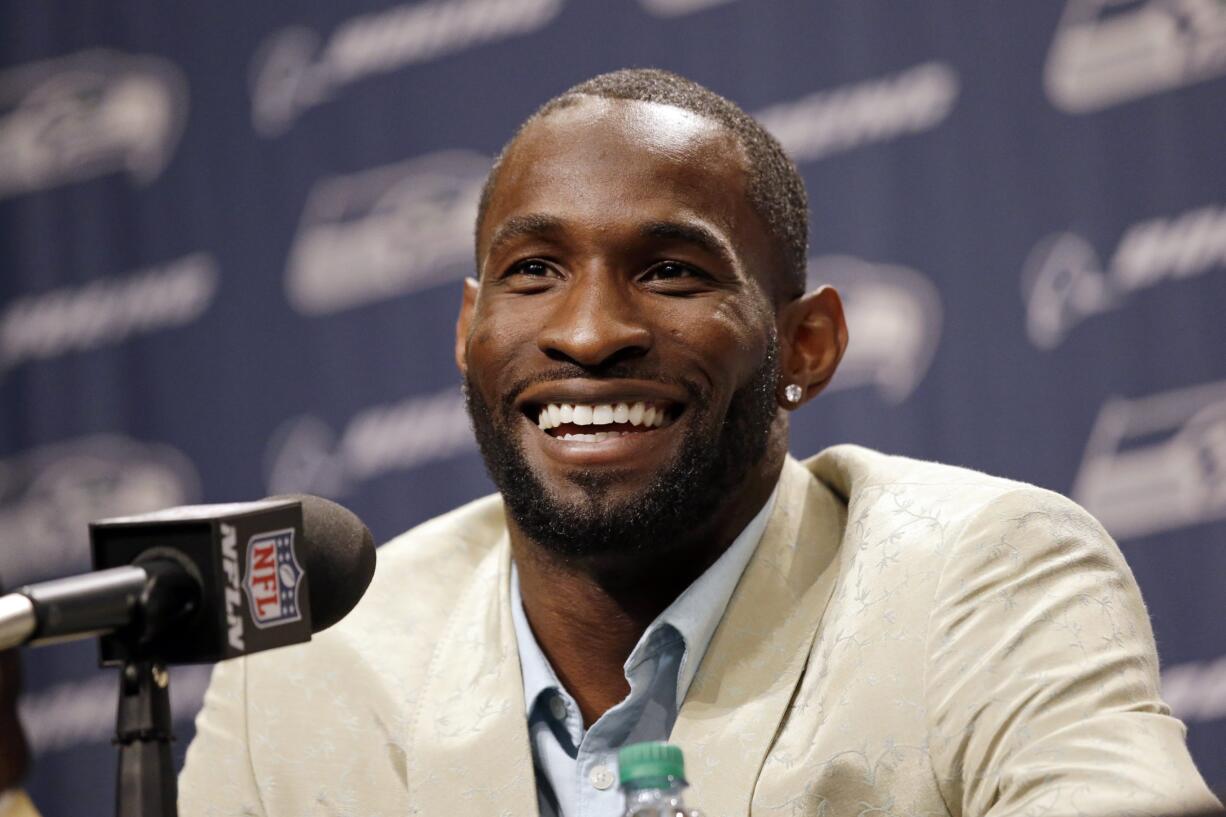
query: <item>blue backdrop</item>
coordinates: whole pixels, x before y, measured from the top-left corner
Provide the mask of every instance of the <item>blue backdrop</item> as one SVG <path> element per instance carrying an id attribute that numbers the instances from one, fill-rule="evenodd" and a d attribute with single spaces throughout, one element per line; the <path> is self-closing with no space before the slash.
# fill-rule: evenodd
<path id="1" fill-rule="evenodd" d="M 812 279 L 842 285 L 853 340 L 829 394 L 795 419 L 793 452 L 803 457 L 839 440 L 975 467 L 1072 494 L 1113 531 L 1138 576 L 1155 622 L 1168 700 L 1189 725 L 1190 747 L 1212 785 L 1226 788 L 1226 549 L 1226 24 L 1224 0 L 964 0 L 937 4 L 857 0 L 478 0 L 155 3 L 0 1 L 0 574 L 9 585 L 87 569 L 86 522 L 184 502 L 246 499 L 289 490 L 326 494 L 352 507 L 382 539 L 490 489 L 468 430 L 452 360 L 452 334 L 478 190 L 493 154 L 533 107 L 578 80 L 621 66 L 661 66 L 695 78 L 758 114 L 797 160 L 812 197 Z M 31 789 L 48 816 L 109 812 L 115 680 L 86 643 L 27 652 L 24 712 L 37 754 Z M 185 668 L 172 684 L 183 750 L 208 668 Z"/>

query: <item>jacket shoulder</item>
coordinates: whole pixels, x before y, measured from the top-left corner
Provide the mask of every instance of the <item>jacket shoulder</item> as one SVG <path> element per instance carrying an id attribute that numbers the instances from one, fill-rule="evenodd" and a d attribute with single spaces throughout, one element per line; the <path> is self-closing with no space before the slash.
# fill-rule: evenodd
<path id="1" fill-rule="evenodd" d="M 989 475 L 972 469 L 884 454 L 854 445 L 840 445 L 825 450 L 802 463 L 814 477 L 840 497 L 847 507 L 846 545 L 863 551 L 866 542 L 886 541 L 902 561 L 936 565 L 938 572 L 953 561 L 965 567 L 1002 547 L 1027 562 L 1042 563 L 1067 557 L 1074 550 L 1095 561 L 1110 563 L 1115 571 L 1133 580 L 1117 544 L 1090 513 L 1064 495 L 1023 482 Z"/>
<path id="2" fill-rule="evenodd" d="M 499 495 L 491 495 L 473 501 L 447 513 L 429 520 L 397 536 L 377 549 L 375 574 L 368 589 L 353 612 L 332 629 L 342 638 L 374 628 L 386 629 L 389 621 L 413 622 L 419 626 L 439 621 L 452 609 L 451 601 L 460 593 L 481 562 L 493 555 L 506 531 L 503 504 Z"/>
<path id="3" fill-rule="evenodd" d="M 390 540 L 378 549 L 379 563 L 376 570 L 394 571 L 413 563 L 441 561 L 446 562 L 456 561 L 460 562 L 479 561 L 498 541 L 506 531 L 504 508 L 500 494 L 493 494 L 472 501 L 458 508 L 424 522 Z"/>
<path id="4" fill-rule="evenodd" d="M 994 476 L 968 468 L 886 454 L 856 445 L 844 444 L 826 449 L 802 463 L 811 474 L 842 498 L 853 514 L 855 509 L 878 508 L 882 502 L 893 508 L 939 507 L 946 523 L 965 521 L 1005 505 L 1014 507 L 1030 504 L 1047 507 L 1056 506 L 1088 515 L 1069 499 L 1051 491 L 1020 481 Z"/>

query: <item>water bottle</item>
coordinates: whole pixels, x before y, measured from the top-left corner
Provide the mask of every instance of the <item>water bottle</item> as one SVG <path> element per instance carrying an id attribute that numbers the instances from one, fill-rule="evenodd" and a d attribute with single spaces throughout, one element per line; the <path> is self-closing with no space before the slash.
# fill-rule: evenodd
<path id="1" fill-rule="evenodd" d="M 618 752 L 618 763 L 620 784 L 625 800 L 624 817 L 703 817 L 700 811 L 685 808 L 681 792 L 687 785 L 684 775 L 684 760 L 681 748 L 661 742 L 647 742 L 627 746 Z"/>

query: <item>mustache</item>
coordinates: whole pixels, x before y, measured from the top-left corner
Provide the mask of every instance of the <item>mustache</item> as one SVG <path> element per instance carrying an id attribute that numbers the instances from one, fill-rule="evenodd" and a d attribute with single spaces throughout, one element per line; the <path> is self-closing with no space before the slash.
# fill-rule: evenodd
<path id="1" fill-rule="evenodd" d="M 514 381 L 499 401 L 504 412 L 512 412 L 520 395 L 527 389 L 542 383 L 576 379 L 609 380 L 632 379 L 659 383 L 683 388 L 692 401 L 703 400 L 707 391 L 698 383 L 692 380 L 668 374 L 657 367 L 627 362 L 616 362 L 607 366 L 587 367 L 576 364 L 561 364 Z"/>

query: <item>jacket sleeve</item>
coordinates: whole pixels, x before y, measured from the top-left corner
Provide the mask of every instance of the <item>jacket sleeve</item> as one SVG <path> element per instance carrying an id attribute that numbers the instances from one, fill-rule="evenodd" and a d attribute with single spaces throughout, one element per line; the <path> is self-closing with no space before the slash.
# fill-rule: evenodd
<path id="1" fill-rule="evenodd" d="M 204 705 L 196 720 L 196 735 L 187 752 L 184 768 L 179 778 L 178 806 L 181 817 L 265 817 L 252 763 L 247 718 L 246 659 L 240 658 L 219 663 L 215 668 L 204 701 Z"/>
<path id="2" fill-rule="evenodd" d="M 1160 698 L 1157 656 L 1150 624 L 1136 583 L 1116 544 L 1091 516 L 1066 498 L 1027 487 L 1005 495 L 976 514 L 947 546 L 927 636 L 925 686 L 934 773 L 951 814 L 999 817 L 1007 815 L 1160 814 L 1211 809 L 1219 805 L 1193 765 L 1185 743 L 1185 728 Z"/>

